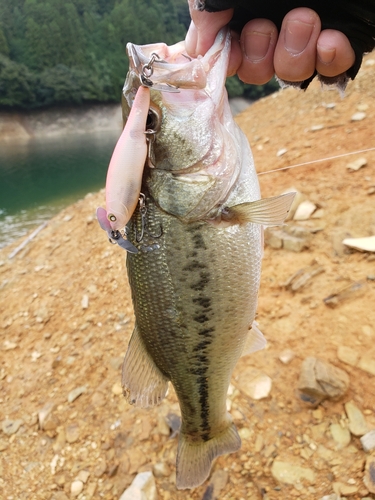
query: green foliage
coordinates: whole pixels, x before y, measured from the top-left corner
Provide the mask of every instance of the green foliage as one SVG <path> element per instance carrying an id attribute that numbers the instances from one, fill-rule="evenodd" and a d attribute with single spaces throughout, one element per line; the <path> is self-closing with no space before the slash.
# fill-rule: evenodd
<path id="1" fill-rule="evenodd" d="M 183 39 L 190 22 L 187 0 L 0 0 L 0 108 L 30 108 L 90 102 L 119 102 L 128 66 L 125 46 L 129 41 L 139 44 L 162 42 L 172 44 Z M 230 96 L 246 94 L 262 95 L 263 87 L 251 90 L 237 79 L 229 79 L 227 85 Z"/>

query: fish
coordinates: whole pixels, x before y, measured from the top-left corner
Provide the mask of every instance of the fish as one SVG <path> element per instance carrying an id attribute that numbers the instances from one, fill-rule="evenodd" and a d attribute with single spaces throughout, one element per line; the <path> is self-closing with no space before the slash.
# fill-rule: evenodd
<path id="1" fill-rule="evenodd" d="M 103 228 L 111 235 L 111 230 L 121 231 L 121 236 L 137 250 L 127 253 L 127 269 L 135 315 L 135 325 L 122 366 L 122 391 L 130 404 L 145 408 L 159 404 L 167 394 L 169 383 L 173 385 L 181 410 L 181 425 L 178 441 L 176 465 L 176 485 L 178 489 L 196 488 L 209 477 L 213 460 L 220 455 L 237 451 L 241 446 L 241 440 L 226 406 L 226 398 L 232 372 L 240 356 L 264 348 L 266 341 L 255 322 L 263 249 L 263 227 L 283 224 L 293 200 L 294 192 L 262 199 L 251 150 L 246 137 L 233 120 L 225 87 L 231 40 L 230 32 L 223 28 L 205 56 L 192 59 L 186 54 L 184 42 L 169 46 L 162 43 L 139 46 L 131 43 L 127 45 L 130 66 L 123 89 L 122 106 L 125 125 L 123 134 L 130 136 L 144 127 L 147 149 L 144 162 L 144 139 L 140 139 L 143 152 L 139 158 L 130 151 L 128 161 L 142 185 L 124 186 L 118 192 L 129 189 L 139 194 L 139 203 L 133 211 L 127 209 L 127 228 L 112 227 L 108 207 L 99 211 Z M 150 92 L 148 117 L 142 104 L 140 123 L 134 128 L 133 113 L 144 87 Z M 128 155 L 125 141 L 119 145 L 119 157 Z M 126 205 L 121 193 L 116 206 Z M 108 181 L 111 185 L 115 176 L 109 175 Z M 106 192 L 113 192 L 110 184 Z"/>

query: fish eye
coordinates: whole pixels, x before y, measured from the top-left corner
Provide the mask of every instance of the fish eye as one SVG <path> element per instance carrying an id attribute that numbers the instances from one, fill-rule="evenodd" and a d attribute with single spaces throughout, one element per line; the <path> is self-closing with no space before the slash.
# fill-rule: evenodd
<path id="1" fill-rule="evenodd" d="M 160 114 L 155 108 L 151 107 L 149 108 L 146 124 L 146 130 L 149 130 L 155 132 L 159 131 L 161 123 L 161 118 Z"/>

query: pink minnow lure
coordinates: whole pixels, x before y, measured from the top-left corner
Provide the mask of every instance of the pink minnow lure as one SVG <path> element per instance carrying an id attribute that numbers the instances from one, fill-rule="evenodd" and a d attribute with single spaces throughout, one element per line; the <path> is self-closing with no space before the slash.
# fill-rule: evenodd
<path id="1" fill-rule="evenodd" d="M 148 87 L 140 86 L 135 97 L 126 125 L 114 149 L 108 169 L 106 181 L 106 210 L 100 207 L 97 211 L 98 220 L 102 229 L 106 231 L 110 239 L 124 248 L 131 252 L 137 252 L 136 248 L 121 235 L 120 230 L 124 229 L 131 217 L 138 203 L 141 187 L 142 176 L 147 154 L 147 145 L 145 131 L 150 102 L 150 91 Z"/>

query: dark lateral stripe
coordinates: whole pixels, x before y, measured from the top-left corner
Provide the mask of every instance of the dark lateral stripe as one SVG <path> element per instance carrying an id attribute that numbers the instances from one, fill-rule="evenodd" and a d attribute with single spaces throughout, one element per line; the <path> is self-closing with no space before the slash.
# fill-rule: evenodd
<path id="1" fill-rule="evenodd" d="M 194 347 L 193 352 L 198 352 L 205 349 L 207 346 L 211 344 L 211 341 L 209 340 L 203 340 Z"/>
<path id="2" fill-rule="evenodd" d="M 187 271 L 192 272 L 198 270 L 207 268 L 207 265 L 203 263 L 196 260 L 190 261 L 187 265 L 182 268 L 184 270 L 182 271 Z"/>
<path id="3" fill-rule="evenodd" d="M 203 330 L 198 331 L 198 335 L 209 338 L 213 336 L 212 334 L 215 330 L 214 326 Z"/>

